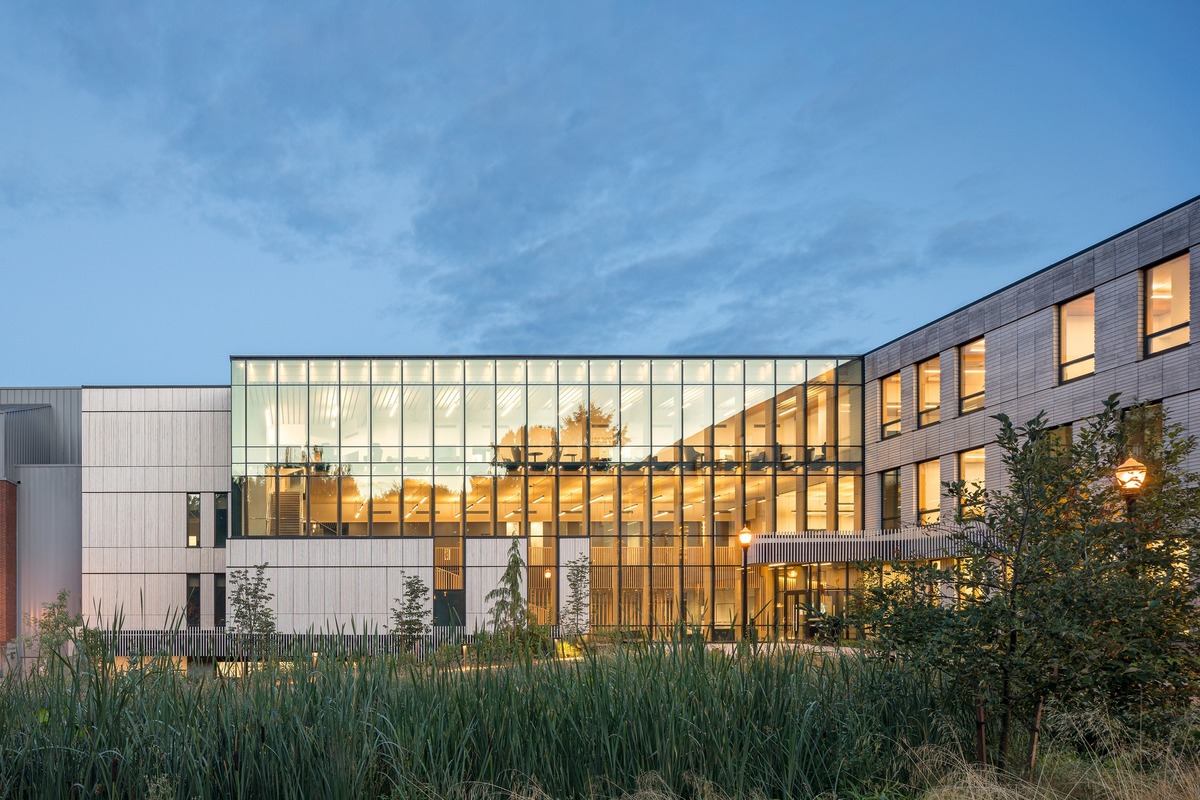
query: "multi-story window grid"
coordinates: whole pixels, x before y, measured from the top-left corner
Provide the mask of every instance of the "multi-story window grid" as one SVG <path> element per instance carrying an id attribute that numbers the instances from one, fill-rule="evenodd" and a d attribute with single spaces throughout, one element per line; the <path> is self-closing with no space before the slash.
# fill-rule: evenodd
<path id="1" fill-rule="evenodd" d="M 228 533 L 229 513 L 228 515 L 229 496 L 227 492 L 214 493 L 213 514 L 213 523 L 214 547 L 221 548 L 225 547 Z"/>
<path id="2" fill-rule="evenodd" d="M 940 463 L 938 459 L 932 459 L 917 464 L 917 490 L 918 524 L 923 525 L 937 524 L 940 520 Z"/>
<path id="3" fill-rule="evenodd" d="M 959 413 L 964 414 L 984 408 L 985 404 L 985 341 L 982 337 L 959 347 Z"/>
<path id="4" fill-rule="evenodd" d="M 886 530 L 900 529 L 901 509 L 901 497 L 900 468 L 896 468 L 881 472 L 881 527 Z"/>
<path id="5" fill-rule="evenodd" d="M 201 623 L 200 610 L 201 597 L 200 580 L 200 574 L 186 574 L 185 624 L 189 628 L 199 628 Z"/>
<path id="6" fill-rule="evenodd" d="M 188 547 L 200 547 L 200 527 L 201 523 L 200 510 L 200 495 L 196 493 L 187 493 L 186 498 L 186 543 Z"/>
<path id="7" fill-rule="evenodd" d="M 1189 283 L 1190 257 L 1187 253 L 1145 270 L 1145 352 L 1147 356 L 1187 344 L 1190 340 L 1190 294 Z"/>
<path id="8" fill-rule="evenodd" d="M 242 536 L 421 536 L 434 538 L 434 598 L 462 590 L 464 537 L 521 535 L 529 537 L 530 591 L 547 601 L 535 614 L 549 615 L 554 595 L 536 585 L 557 563 L 558 538 L 590 536 L 593 622 L 600 625 L 723 620 L 740 607 L 736 590 L 742 557 L 735 534 L 745 525 L 757 532 L 861 529 L 862 423 L 862 364 L 856 359 L 545 359 L 299 359 L 233 360 L 233 533 Z"/>
<path id="9" fill-rule="evenodd" d="M 959 480 L 963 481 L 968 489 L 982 489 L 985 484 L 985 448 L 981 447 L 959 453 L 958 460 L 958 474 Z M 982 507 L 977 504 L 969 504 L 964 502 L 960 504 L 960 515 L 965 519 L 977 518 L 982 515 Z"/>
<path id="10" fill-rule="evenodd" d="M 1089 293 L 1062 304 L 1058 308 L 1059 338 L 1059 375 L 1061 383 L 1095 373 L 1095 293 Z"/>
<path id="11" fill-rule="evenodd" d="M 898 372 L 881 379 L 879 383 L 880 397 L 880 436 L 884 439 L 901 434 L 901 378 Z"/>
<path id="12" fill-rule="evenodd" d="M 917 364 L 917 390 L 918 428 L 940 422 L 940 384 L 941 378 L 940 357 L 936 356 Z"/>

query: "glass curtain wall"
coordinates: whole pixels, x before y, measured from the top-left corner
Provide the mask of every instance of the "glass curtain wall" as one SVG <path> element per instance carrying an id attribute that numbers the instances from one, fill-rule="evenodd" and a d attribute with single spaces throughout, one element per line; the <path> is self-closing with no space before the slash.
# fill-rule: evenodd
<path id="1" fill-rule="evenodd" d="M 745 525 L 757 534 L 811 529 L 848 531 L 861 528 L 862 368 L 859 359 L 559 359 L 233 359 L 233 535 L 249 537 L 432 537 L 436 591 L 462 590 L 464 537 L 528 536 L 531 604 L 540 622 L 556 622 L 557 544 L 561 537 L 590 537 L 593 625 L 659 629 L 682 621 L 698 626 L 736 627 L 741 605 L 741 552 L 736 535 Z M 762 605 L 751 577 L 750 606 Z"/>

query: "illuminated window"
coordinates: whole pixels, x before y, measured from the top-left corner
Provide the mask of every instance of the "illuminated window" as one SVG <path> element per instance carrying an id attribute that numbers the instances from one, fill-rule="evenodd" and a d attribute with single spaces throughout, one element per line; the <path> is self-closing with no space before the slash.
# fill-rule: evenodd
<path id="1" fill-rule="evenodd" d="M 985 484 L 985 451 L 983 447 L 959 453 L 959 479 L 965 483 L 968 490 L 975 489 L 982 489 Z M 964 518 L 977 518 L 982 516 L 982 508 L 977 505 L 970 505 L 963 503 L 961 513 Z"/>
<path id="2" fill-rule="evenodd" d="M 1146 299 L 1145 318 L 1146 341 L 1145 348 L 1147 356 L 1187 344 L 1189 340 L 1190 303 L 1189 280 L 1189 256 L 1186 254 L 1147 270 L 1145 274 L 1145 295 Z"/>
<path id="3" fill-rule="evenodd" d="M 936 356 L 917 365 L 918 403 L 918 426 L 922 427 L 940 421 L 940 359 Z"/>
<path id="4" fill-rule="evenodd" d="M 901 433 L 901 382 L 899 372 L 881 379 L 880 384 L 881 410 L 881 438 L 888 438 Z"/>
<path id="5" fill-rule="evenodd" d="M 1060 381 L 1065 381 L 1092 374 L 1095 370 L 1095 298 L 1093 292 L 1060 305 L 1059 308 Z"/>
<path id="6" fill-rule="evenodd" d="M 881 527 L 889 531 L 900 528 L 901 491 L 900 484 L 900 470 L 897 468 L 881 472 Z"/>
<path id="7" fill-rule="evenodd" d="M 983 337 L 959 347 L 960 387 L 960 413 L 965 414 L 982 409 L 985 404 L 985 341 Z"/>
<path id="8" fill-rule="evenodd" d="M 918 522 L 922 525 L 937 524 L 940 520 L 940 463 L 938 459 L 917 463 L 918 515 Z"/>
<path id="9" fill-rule="evenodd" d="M 200 495 L 197 493 L 187 493 L 186 527 L 187 547 L 198 547 L 200 544 Z"/>

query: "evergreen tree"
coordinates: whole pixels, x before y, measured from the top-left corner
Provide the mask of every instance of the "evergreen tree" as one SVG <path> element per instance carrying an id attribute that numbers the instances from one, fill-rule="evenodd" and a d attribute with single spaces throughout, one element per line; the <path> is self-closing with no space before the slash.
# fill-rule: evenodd
<path id="1" fill-rule="evenodd" d="M 562 607 L 561 620 L 561 630 L 564 638 L 577 639 L 589 630 L 590 604 L 590 561 L 588 555 L 582 555 L 567 562 L 567 579 L 569 593 Z"/>
<path id="2" fill-rule="evenodd" d="M 507 566 L 496 587 L 485 596 L 485 601 L 491 604 L 491 612 L 492 631 L 495 635 L 503 637 L 511 644 L 519 640 L 528 628 L 529 620 L 528 608 L 522 590 L 522 584 L 526 565 L 519 550 L 519 539 L 513 538 L 509 550 Z"/>

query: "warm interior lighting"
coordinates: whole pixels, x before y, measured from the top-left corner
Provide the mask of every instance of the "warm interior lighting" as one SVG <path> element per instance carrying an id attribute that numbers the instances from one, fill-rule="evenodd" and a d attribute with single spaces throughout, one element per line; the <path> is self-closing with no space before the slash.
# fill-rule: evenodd
<path id="1" fill-rule="evenodd" d="M 552 572 L 549 568 L 544 571 L 543 577 L 548 580 L 552 577 Z"/>
<path id="2" fill-rule="evenodd" d="M 1125 497 L 1133 497 L 1140 493 L 1145 483 L 1147 475 L 1147 469 L 1145 465 L 1131 457 L 1115 469 L 1115 479 L 1119 490 Z"/>

